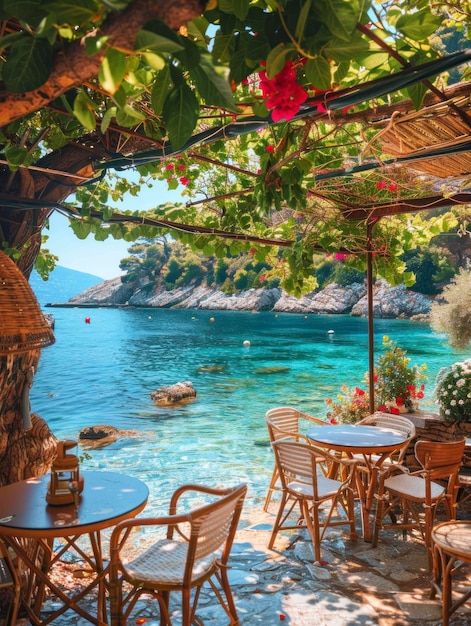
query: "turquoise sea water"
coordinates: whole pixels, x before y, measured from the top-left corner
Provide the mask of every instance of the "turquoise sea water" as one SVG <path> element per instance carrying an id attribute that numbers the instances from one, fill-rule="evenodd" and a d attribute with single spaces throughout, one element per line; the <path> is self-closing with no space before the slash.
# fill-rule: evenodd
<path id="1" fill-rule="evenodd" d="M 341 316 L 296 315 L 264 313 L 144 309 L 54 309 L 56 343 L 43 351 L 31 394 L 31 409 L 45 419 L 57 437 L 77 439 L 80 428 L 95 424 L 108 424 L 136 433 L 107 447 L 91 451 L 91 459 L 84 461 L 83 468 L 126 472 L 144 480 L 150 486 L 151 496 L 148 511 L 163 512 L 176 485 L 190 482 L 217 485 L 245 482 L 249 483 L 248 506 L 261 506 L 272 469 L 273 460 L 264 420 L 265 411 L 275 406 L 290 405 L 317 416 L 325 416 L 327 408 L 324 400 L 340 391 L 341 384 L 362 386 L 368 362 L 367 320 Z M 431 398 L 434 378 L 439 369 L 464 357 L 450 350 L 445 337 L 434 334 L 427 325 L 405 321 L 375 320 L 375 342 L 379 351 L 385 333 L 407 351 L 412 363 L 427 363 L 429 379 L 422 408 L 434 410 Z M 155 407 L 149 394 L 158 387 L 191 380 L 197 392 L 197 398 L 188 404 L 163 408 Z M 85 324 L 85 317 L 91 317 L 91 324 Z"/>

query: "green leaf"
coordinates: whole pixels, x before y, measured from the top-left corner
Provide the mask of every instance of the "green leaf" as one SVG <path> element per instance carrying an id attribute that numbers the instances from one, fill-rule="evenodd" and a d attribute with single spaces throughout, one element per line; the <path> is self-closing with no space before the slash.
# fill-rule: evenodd
<path id="1" fill-rule="evenodd" d="M 110 107 L 103 116 L 101 124 L 101 132 L 104 134 L 107 130 L 111 121 L 116 115 L 117 111 L 117 107 Z"/>
<path id="2" fill-rule="evenodd" d="M 135 45 L 135 49 L 139 51 L 149 50 L 161 54 L 174 54 L 184 50 L 184 46 L 179 43 L 179 42 L 148 30 L 140 30 L 137 35 Z"/>
<path id="3" fill-rule="evenodd" d="M 415 284 L 416 280 L 416 275 L 412 272 L 404 272 L 402 276 L 403 281 L 406 287 L 409 287 Z"/>
<path id="4" fill-rule="evenodd" d="M 311 84 L 316 88 L 320 90 L 325 90 L 330 89 L 332 85 L 331 70 L 330 66 L 326 59 L 320 56 L 319 56 L 314 59 L 309 59 L 304 68 L 306 77 Z"/>
<path id="5" fill-rule="evenodd" d="M 351 40 L 347 42 L 340 39 L 334 38 L 323 48 L 323 52 L 326 57 L 330 58 L 339 63 L 343 61 L 351 61 L 363 56 L 368 50 L 368 43 L 362 39 L 360 34 L 354 36 Z"/>
<path id="6" fill-rule="evenodd" d="M 29 0 L 4 0 L 2 3 L 3 12 L 11 17 L 14 17 L 31 25 L 37 25 L 48 14 L 39 1 Z"/>
<path id="7" fill-rule="evenodd" d="M 151 104 L 155 114 L 158 116 L 162 114 L 164 102 L 171 88 L 170 68 L 166 65 L 157 75 L 151 91 Z"/>
<path id="8" fill-rule="evenodd" d="M 94 113 L 94 107 L 93 103 L 83 90 L 77 96 L 75 99 L 73 108 L 75 116 L 86 130 L 94 130 L 96 127 L 96 121 Z"/>
<path id="9" fill-rule="evenodd" d="M 33 157 L 29 151 L 26 148 L 13 145 L 10 145 L 5 148 L 4 153 L 7 160 L 12 171 L 16 171 L 20 165 L 30 165 L 33 161 Z"/>
<path id="10" fill-rule="evenodd" d="M 212 57 L 218 62 L 229 63 L 231 60 L 236 51 L 236 38 L 232 33 L 228 35 L 224 35 L 218 32 L 214 40 L 212 51 Z"/>
<path id="11" fill-rule="evenodd" d="M 420 41 L 435 33 L 436 30 L 441 26 L 443 18 L 439 15 L 433 15 L 428 7 L 426 7 L 421 10 L 401 16 L 396 23 L 396 29 L 401 32 L 407 37 Z"/>
<path id="12" fill-rule="evenodd" d="M 147 65 L 151 68 L 156 71 L 161 71 L 166 64 L 166 62 L 163 57 L 158 54 L 153 53 L 149 52 L 145 52 L 143 56 Z"/>
<path id="13" fill-rule="evenodd" d="M 351 40 L 352 36 L 356 29 L 357 24 L 360 20 L 362 9 L 357 0 L 330 0 L 327 2 L 323 2 L 317 7 L 324 22 L 335 37 L 347 42 Z"/>
<path id="14" fill-rule="evenodd" d="M 126 58 L 123 53 L 113 48 L 109 48 L 101 64 L 98 75 L 99 81 L 104 90 L 112 95 L 119 89 L 125 73 L 126 67 Z"/>
<path id="15" fill-rule="evenodd" d="M 222 107 L 235 112 L 239 111 L 234 101 L 229 82 L 218 74 L 211 63 L 209 56 L 206 55 L 201 57 L 199 65 L 190 69 L 190 74 L 195 83 L 197 90 L 207 105 L 213 105 Z"/>
<path id="16" fill-rule="evenodd" d="M 233 3 L 233 12 L 237 18 L 243 21 L 246 17 L 249 10 L 250 0 L 233 0 L 232 5 Z"/>
<path id="17" fill-rule="evenodd" d="M 295 37 L 298 42 L 302 40 L 302 39 L 311 7 L 312 0 L 308 0 L 304 2 L 301 8 L 297 22 L 295 32 Z"/>
<path id="18" fill-rule="evenodd" d="M 52 66 L 52 49 L 48 41 L 44 39 L 36 39 L 30 36 L 26 36 L 11 45 L 7 61 L 3 67 L 2 78 L 6 86 L 7 90 L 13 93 L 21 93 L 31 91 L 45 83 L 49 76 Z"/>
<path id="19" fill-rule="evenodd" d="M 102 51 L 108 39 L 107 36 L 94 37 L 86 37 L 84 41 L 86 53 L 90 56 L 96 55 L 95 54 Z"/>
<path id="20" fill-rule="evenodd" d="M 194 93 L 186 83 L 182 83 L 179 87 L 173 90 L 168 96 L 165 101 L 163 109 L 163 116 L 171 143 L 173 149 L 180 149 L 190 137 L 196 125 L 199 115 L 199 103 Z"/>
<path id="21" fill-rule="evenodd" d="M 280 71 L 282 70 L 285 65 L 287 58 L 295 53 L 294 45 L 290 44 L 284 44 L 282 43 L 273 48 L 266 59 L 266 67 L 267 77 L 271 79 Z"/>
<path id="22" fill-rule="evenodd" d="M 118 109 L 116 116 L 117 123 L 121 126 L 129 128 L 135 126 L 139 122 L 143 121 L 145 117 L 144 113 L 135 109 L 129 104 L 125 104 L 124 107 Z"/>
<path id="23" fill-rule="evenodd" d="M 98 228 L 97 230 L 96 228 L 94 235 L 94 239 L 97 241 L 104 241 L 109 237 L 110 233 L 108 228 Z M 106 222 L 106 219 L 104 215 L 104 219 Z"/>
<path id="24" fill-rule="evenodd" d="M 92 0 L 81 0 L 78 2 L 75 0 L 57 0 L 53 1 L 47 2 L 42 5 L 49 12 L 54 12 L 56 16 L 58 25 L 70 24 L 68 25 L 83 25 L 89 23 L 98 13 L 97 4 Z"/>
<path id="25" fill-rule="evenodd" d="M 89 222 L 80 221 L 70 221 L 70 225 L 74 233 L 78 238 L 82 240 L 86 238 L 90 234 L 92 226 Z"/>
<path id="26" fill-rule="evenodd" d="M 419 110 L 421 106 L 426 93 L 427 89 L 422 83 L 418 83 L 410 86 L 406 89 L 406 92 L 413 103 L 416 110 Z"/>

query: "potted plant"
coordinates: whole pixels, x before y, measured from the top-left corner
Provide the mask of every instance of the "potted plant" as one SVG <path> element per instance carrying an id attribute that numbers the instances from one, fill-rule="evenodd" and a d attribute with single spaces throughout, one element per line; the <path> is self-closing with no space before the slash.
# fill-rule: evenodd
<path id="1" fill-rule="evenodd" d="M 437 402 L 439 406 L 439 411 L 444 420 L 451 421 L 471 422 L 471 359 L 467 359 L 463 361 L 454 363 L 451 367 L 441 369 L 437 375 L 434 393 Z"/>

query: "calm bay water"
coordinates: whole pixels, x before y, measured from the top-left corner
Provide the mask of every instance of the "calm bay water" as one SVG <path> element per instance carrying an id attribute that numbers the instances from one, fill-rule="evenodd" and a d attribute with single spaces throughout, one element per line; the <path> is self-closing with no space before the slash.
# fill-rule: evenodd
<path id="1" fill-rule="evenodd" d="M 31 394 L 32 410 L 44 417 L 57 437 L 77 439 L 81 428 L 96 424 L 109 424 L 135 433 L 104 448 L 91 451 L 91 458 L 84 461 L 83 468 L 125 472 L 139 477 L 149 485 L 152 494 L 146 512 L 163 512 L 175 486 L 189 482 L 218 485 L 249 482 L 248 505 L 261 506 L 271 473 L 273 460 L 264 419 L 265 412 L 274 406 L 290 405 L 322 418 L 326 413 L 325 398 L 335 396 L 342 384 L 362 386 L 368 363 L 367 321 L 346 316 L 288 315 L 263 313 L 145 309 L 54 309 L 56 343 L 43 351 Z M 439 369 L 464 357 L 450 349 L 444 337 L 434 334 L 427 325 L 405 321 L 375 320 L 375 342 L 379 351 L 385 333 L 407 351 L 412 363 L 427 364 L 428 378 L 423 409 L 435 409 L 431 398 L 435 376 Z M 190 404 L 164 408 L 156 407 L 149 394 L 158 387 L 191 380 L 198 394 Z M 84 324 L 89 315 L 92 323 Z"/>

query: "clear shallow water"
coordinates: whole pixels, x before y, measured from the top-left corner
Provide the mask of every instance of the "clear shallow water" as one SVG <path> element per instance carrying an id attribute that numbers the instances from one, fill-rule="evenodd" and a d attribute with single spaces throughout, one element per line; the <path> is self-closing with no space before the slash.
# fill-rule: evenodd
<path id="1" fill-rule="evenodd" d="M 150 486 L 151 496 L 147 512 L 163 512 L 175 487 L 190 482 L 218 485 L 249 482 L 248 505 L 260 506 L 266 492 L 273 461 L 264 420 L 265 411 L 275 406 L 290 405 L 317 416 L 325 416 L 327 408 L 323 400 L 338 393 L 342 384 L 362 386 L 368 363 L 367 320 L 342 316 L 290 315 L 263 313 L 145 309 L 52 309 L 56 322 L 55 329 L 56 343 L 43 351 L 31 394 L 32 410 L 44 417 L 57 437 L 77 439 L 80 429 L 93 424 L 110 424 L 120 429 L 137 431 L 136 436 L 123 438 L 108 447 L 90 452 L 92 458 L 83 462 L 83 468 L 126 472 L 144 480 Z M 439 369 L 464 357 L 450 349 L 444 337 L 434 334 L 427 325 L 405 321 L 375 320 L 375 339 L 377 351 L 381 350 L 382 337 L 386 334 L 408 352 L 412 364 L 427 364 L 429 377 L 422 409 L 435 409 L 431 399 L 435 376 Z M 156 388 L 187 380 L 192 381 L 198 397 L 189 404 L 172 407 L 156 407 L 149 396 Z M 84 324 L 87 316 L 91 317 L 91 324 Z M 250 341 L 250 348 L 243 345 L 245 340 Z"/>

